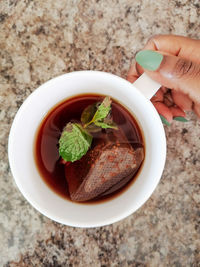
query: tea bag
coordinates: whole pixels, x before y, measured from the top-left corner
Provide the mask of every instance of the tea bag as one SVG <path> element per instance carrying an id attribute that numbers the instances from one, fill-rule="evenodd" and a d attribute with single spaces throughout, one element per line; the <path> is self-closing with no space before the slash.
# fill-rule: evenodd
<path id="1" fill-rule="evenodd" d="M 109 133 L 102 133 L 102 137 L 97 141 L 95 146 L 89 150 L 87 154 L 78 161 L 65 165 L 65 174 L 68 184 L 68 188 L 71 199 L 78 202 L 91 200 L 99 197 L 103 194 L 110 191 L 119 184 L 123 187 L 123 181 L 127 181 L 127 178 L 132 178 L 134 174 L 138 169 L 144 158 L 144 151 L 142 146 L 134 150 L 120 129 L 117 131 L 112 131 Z"/>

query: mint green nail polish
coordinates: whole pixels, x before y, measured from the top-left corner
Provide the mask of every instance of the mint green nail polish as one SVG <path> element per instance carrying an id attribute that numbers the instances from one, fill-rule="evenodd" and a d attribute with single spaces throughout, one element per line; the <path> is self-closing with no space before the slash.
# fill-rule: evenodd
<path id="1" fill-rule="evenodd" d="M 167 118 L 163 118 L 165 117 L 159 114 L 161 119 L 162 123 L 168 126 L 170 126 L 170 123 L 165 119 Z"/>
<path id="2" fill-rule="evenodd" d="M 157 70 L 161 63 L 163 59 L 163 55 L 157 52 L 150 50 L 144 50 L 137 53 L 135 58 L 137 63 L 143 67 L 143 68 L 148 70 L 153 71 Z"/>
<path id="3" fill-rule="evenodd" d="M 188 120 L 183 117 L 179 116 L 181 117 L 174 117 L 173 119 L 177 121 L 186 122 L 188 122 Z"/>

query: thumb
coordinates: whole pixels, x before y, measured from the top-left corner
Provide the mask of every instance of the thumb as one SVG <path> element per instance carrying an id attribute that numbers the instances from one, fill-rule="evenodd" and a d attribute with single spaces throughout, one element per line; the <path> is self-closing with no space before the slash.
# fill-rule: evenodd
<path id="1" fill-rule="evenodd" d="M 178 90 L 186 94 L 195 102 L 200 103 L 200 64 L 198 64 L 186 59 L 174 56 L 161 54 L 161 53 L 150 50 L 144 50 L 136 53 L 136 61 L 145 71 L 150 77 L 158 82 L 164 86 L 172 89 Z"/>

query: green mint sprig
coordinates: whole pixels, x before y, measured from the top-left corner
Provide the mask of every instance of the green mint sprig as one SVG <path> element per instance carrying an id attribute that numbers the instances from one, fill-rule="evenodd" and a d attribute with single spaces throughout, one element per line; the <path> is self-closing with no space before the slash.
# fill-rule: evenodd
<path id="1" fill-rule="evenodd" d="M 108 97 L 105 97 L 103 101 L 98 108 L 95 114 L 94 115 L 94 116 L 90 123 L 100 121 L 106 118 L 109 113 L 111 109 L 111 102 L 112 102 L 110 97 L 106 96 Z"/>
<path id="2" fill-rule="evenodd" d="M 111 120 L 109 116 L 111 109 L 111 101 L 110 97 L 105 97 L 103 101 L 99 106 L 97 103 L 90 105 L 84 109 L 81 115 L 81 121 L 83 125 L 76 123 L 69 122 L 64 129 L 59 140 L 59 153 L 62 158 L 66 161 L 73 162 L 82 158 L 86 154 L 90 147 L 92 142 L 93 136 L 89 133 L 98 131 L 102 129 L 112 128 L 113 129 L 118 129 L 116 124 Z"/>
<path id="3" fill-rule="evenodd" d="M 83 112 L 83 118 L 85 118 L 81 121 L 84 122 L 84 128 L 87 128 L 89 125 L 94 124 L 99 127 L 106 129 L 106 128 L 110 128 L 117 129 L 117 127 L 112 120 L 106 122 L 106 120 L 108 116 L 111 109 L 111 100 L 109 96 L 105 97 L 103 101 L 96 110 L 95 114 L 94 111 L 94 106 L 92 106 L 92 105 L 86 108 Z M 89 111 L 93 111 L 90 114 L 94 113 L 93 117 L 88 115 Z"/>

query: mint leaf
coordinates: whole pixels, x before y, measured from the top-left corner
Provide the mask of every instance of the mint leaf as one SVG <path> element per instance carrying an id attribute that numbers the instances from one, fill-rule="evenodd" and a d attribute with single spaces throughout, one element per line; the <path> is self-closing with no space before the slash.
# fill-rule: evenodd
<path id="1" fill-rule="evenodd" d="M 98 108 L 97 105 L 98 103 L 95 104 L 96 109 L 97 109 L 91 120 L 89 120 L 90 117 L 89 112 L 92 111 L 93 113 L 92 107 L 88 107 L 88 110 L 87 107 L 84 111 L 85 114 L 82 114 L 82 120 L 84 120 L 85 121 L 84 126 L 84 128 L 87 128 L 90 124 L 95 123 L 95 125 L 97 121 L 101 121 L 107 117 L 108 116 L 111 109 L 111 100 L 109 96 L 105 97 L 102 103 L 101 103 Z"/>
<path id="2" fill-rule="evenodd" d="M 181 117 L 174 117 L 173 120 L 184 122 L 188 122 L 189 121 L 185 118 L 180 116 Z"/>
<path id="3" fill-rule="evenodd" d="M 102 103 L 98 106 L 97 105 L 98 103 L 91 105 L 84 109 L 83 114 L 82 112 L 81 119 L 82 123 L 84 123 L 84 128 L 85 128 L 90 132 L 97 132 L 99 128 L 98 127 L 104 128 L 105 129 L 110 128 L 114 129 L 118 129 L 117 125 L 113 122 L 110 115 L 111 105 L 111 100 L 109 96 L 105 97 Z M 97 110 L 94 112 L 95 108 Z"/>
<path id="4" fill-rule="evenodd" d="M 94 123 L 96 124 L 94 125 L 96 125 L 102 128 L 107 129 L 107 128 L 116 129 L 117 130 L 118 129 L 117 125 L 113 122 L 108 124 L 108 123 L 103 122 L 105 121 L 102 122 L 98 121 Z"/>
<path id="5" fill-rule="evenodd" d="M 63 131 L 59 140 L 59 153 L 62 158 L 66 161 L 70 161 L 73 162 L 80 159 L 82 156 L 86 154 L 92 142 L 92 137 L 87 131 L 82 128 L 82 126 L 76 123 L 71 123 L 71 122 L 66 125 L 66 126 Z"/>
<path id="6" fill-rule="evenodd" d="M 84 124 L 86 124 L 91 121 L 97 109 L 97 105 L 95 102 L 94 104 L 87 106 L 83 111 L 81 115 L 81 122 Z"/>
<path id="7" fill-rule="evenodd" d="M 103 119 L 106 118 L 106 117 L 109 113 L 111 109 L 111 101 L 110 97 L 106 96 L 103 101 L 98 108 L 92 120 L 92 122 L 98 121 Z"/>

